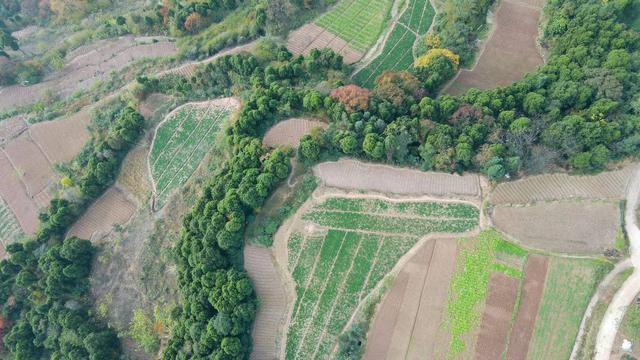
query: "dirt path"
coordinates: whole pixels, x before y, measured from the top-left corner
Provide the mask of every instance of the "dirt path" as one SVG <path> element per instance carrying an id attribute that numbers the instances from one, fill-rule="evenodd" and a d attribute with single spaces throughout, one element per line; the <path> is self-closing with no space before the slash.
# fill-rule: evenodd
<path id="1" fill-rule="evenodd" d="M 611 353 L 618 329 L 622 321 L 627 307 L 634 299 L 640 291 L 640 230 L 636 221 L 635 210 L 639 203 L 640 191 L 640 166 L 637 166 L 636 170 L 629 183 L 627 190 L 627 199 L 625 213 L 625 228 L 629 239 L 630 247 L 630 256 L 631 264 L 635 269 L 633 273 L 624 283 L 615 295 L 604 316 L 596 339 L 595 360 L 605 360 L 609 359 Z"/>

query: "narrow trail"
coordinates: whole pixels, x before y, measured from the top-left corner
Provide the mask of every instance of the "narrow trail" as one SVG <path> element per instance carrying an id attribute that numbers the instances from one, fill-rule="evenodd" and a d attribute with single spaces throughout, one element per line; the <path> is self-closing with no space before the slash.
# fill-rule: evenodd
<path id="1" fill-rule="evenodd" d="M 634 172 L 630 180 L 627 188 L 625 216 L 625 229 L 629 238 L 630 248 L 630 259 L 631 265 L 635 268 L 633 273 L 623 284 L 617 292 L 608 307 L 599 328 L 595 348 L 595 360 L 609 360 L 612 351 L 617 333 L 625 313 L 626 309 L 640 291 L 640 230 L 636 221 L 635 210 L 638 205 L 640 194 L 640 164 Z"/>

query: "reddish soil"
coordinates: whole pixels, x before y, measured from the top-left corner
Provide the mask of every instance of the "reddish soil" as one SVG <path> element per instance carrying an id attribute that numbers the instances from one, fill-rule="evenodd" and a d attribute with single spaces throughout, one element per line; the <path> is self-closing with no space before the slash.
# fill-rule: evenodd
<path id="1" fill-rule="evenodd" d="M 556 252 L 584 254 L 600 254 L 613 243 L 620 225 L 620 210 L 616 203 L 592 202 L 583 201 L 576 202 L 539 203 L 524 207 L 497 206 L 493 209 L 492 220 L 496 228 L 529 247 Z"/>
<path id="2" fill-rule="evenodd" d="M 253 339 L 253 345 L 250 359 L 277 359 L 279 355 L 279 342 L 282 337 L 282 328 L 286 318 L 286 309 L 287 305 L 283 280 L 276 270 L 271 248 L 248 245 L 244 249 L 244 258 L 245 268 L 252 280 L 260 302 L 251 334 Z"/>
<path id="3" fill-rule="evenodd" d="M 418 195 L 419 194 L 428 194 L 441 197 L 478 197 L 481 193 L 480 181 L 477 175 L 466 175 L 462 176 L 445 173 L 429 172 L 362 162 L 348 159 L 342 159 L 336 162 L 326 162 L 314 166 L 313 173 L 327 186 L 348 189 L 389 193 Z"/>
<path id="4" fill-rule="evenodd" d="M 368 339 L 364 359 L 404 359 L 443 358 L 446 352 L 447 336 L 440 326 L 446 304 L 449 280 L 454 270 L 457 247 L 455 239 L 439 239 L 425 242 L 399 272 L 391 288 L 382 301 L 374 317 Z"/>
<path id="5" fill-rule="evenodd" d="M 135 203 L 128 199 L 126 195 L 121 190 L 114 186 L 112 186 L 99 198 L 91 205 L 71 228 L 68 232 L 67 236 L 76 236 L 80 238 L 96 241 L 110 233 L 114 225 L 123 225 L 131 218 L 136 208 Z"/>
<path id="6" fill-rule="evenodd" d="M 6 156 L 4 152 L 0 152 L 0 174 L 3 174 L 0 178 L 0 196 L 3 198 L 14 214 L 23 231 L 27 234 L 33 234 L 37 228 L 38 220 L 37 216 L 38 210 L 36 203 L 28 195 L 25 187 L 16 173 L 9 160 Z"/>
<path id="7" fill-rule="evenodd" d="M 30 127 L 30 133 L 32 138 L 40 147 L 51 162 L 70 162 L 90 138 L 90 134 L 87 128 L 90 122 L 90 115 L 87 109 L 78 112 L 70 116 L 35 124 Z"/>
<path id="8" fill-rule="evenodd" d="M 589 176 L 572 176 L 562 173 L 538 175 L 511 182 L 500 183 L 490 196 L 490 202 L 494 204 L 525 204 L 540 201 L 571 199 L 623 199 L 629 179 L 635 167 L 631 165 L 619 170 L 609 171 Z"/>
<path id="9" fill-rule="evenodd" d="M 24 120 L 22 115 L 18 115 L 0 121 L 0 147 L 19 135 L 23 132 L 28 129 L 28 125 Z"/>
<path id="10" fill-rule="evenodd" d="M 44 190 L 51 183 L 54 176 L 51 166 L 47 158 L 36 143 L 35 143 L 27 131 L 7 144 L 4 149 L 5 152 L 26 187 L 28 194 L 32 197 Z"/>
<path id="11" fill-rule="evenodd" d="M 527 1 L 503 0 L 500 4 L 495 19 L 494 27 L 476 64 L 472 70 L 462 69 L 453 82 L 443 92 L 456 95 L 463 93 L 471 88 L 490 89 L 512 83 L 520 79 L 527 73 L 542 65 L 543 61 L 536 44 L 536 39 L 538 35 L 538 22 L 541 12 L 540 1 L 534 0 Z"/>
<path id="12" fill-rule="evenodd" d="M 485 360 L 492 360 L 500 358 L 506 347 L 511 325 L 511 321 L 519 285 L 519 280 L 501 273 L 496 272 L 492 272 L 489 280 L 484 313 L 481 321 L 474 359 Z"/>
<path id="13" fill-rule="evenodd" d="M 512 331 L 509 340 L 506 359 L 513 360 L 526 360 L 530 341 L 534 330 L 535 322 L 539 307 L 543 294 L 545 280 L 549 261 L 548 257 L 537 255 L 530 255 L 525 268 L 520 300 L 518 311 L 516 314 Z"/>
<path id="14" fill-rule="evenodd" d="M 309 23 L 290 33 L 287 42 L 287 47 L 293 54 L 306 54 L 312 49 L 330 48 L 342 56 L 345 63 L 350 64 L 354 63 L 360 60 L 364 54 L 351 48 L 346 41 L 323 28 L 311 23 Z"/>
<path id="15" fill-rule="evenodd" d="M 300 118 L 292 118 L 278 123 L 267 131 L 263 139 L 263 144 L 269 146 L 288 146 L 294 148 L 298 146 L 301 137 L 311 132 L 312 129 L 319 128 L 327 128 L 327 124 L 317 120 Z"/>

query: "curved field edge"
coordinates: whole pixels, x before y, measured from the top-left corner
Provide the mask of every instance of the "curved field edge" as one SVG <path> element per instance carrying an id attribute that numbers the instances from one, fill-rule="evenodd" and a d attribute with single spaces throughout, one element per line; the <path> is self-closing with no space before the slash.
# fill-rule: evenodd
<path id="1" fill-rule="evenodd" d="M 387 202 L 376 200 L 370 202 L 365 199 L 329 198 L 299 215 L 303 220 L 312 217 L 301 230 L 292 233 L 287 242 L 288 254 L 287 258 L 288 268 L 295 284 L 296 299 L 291 312 L 286 341 L 285 358 L 319 358 L 320 354 L 332 353 L 335 348 L 339 334 L 345 329 L 354 313 L 380 284 L 382 279 L 396 266 L 397 261 L 413 248 L 420 238 L 432 231 L 449 232 L 465 232 L 477 227 L 478 208 L 468 204 L 437 203 L 429 202 L 421 203 L 398 200 Z M 398 218 L 398 211 L 411 214 L 403 220 L 414 222 L 422 216 L 422 222 L 436 221 L 430 216 L 416 214 L 428 208 L 436 215 L 452 215 L 441 210 L 463 209 L 465 219 L 475 216 L 475 220 L 459 225 L 448 224 L 446 228 L 442 227 L 432 230 L 429 226 L 423 227 L 421 236 L 408 230 Z M 365 212 L 385 225 L 370 231 L 356 221 L 340 221 L 332 215 L 337 208 L 341 218 L 357 218 Z M 335 228 L 331 226 L 335 221 L 339 222 Z"/>
<path id="2" fill-rule="evenodd" d="M 233 97 L 195 103 L 187 103 L 171 111 L 160 124 L 156 127 L 147 162 L 148 170 L 157 204 L 162 206 L 170 194 L 190 177 L 197 168 L 215 142 L 216 135 L 233 110 L 239 106 L 238 102 Z"/>

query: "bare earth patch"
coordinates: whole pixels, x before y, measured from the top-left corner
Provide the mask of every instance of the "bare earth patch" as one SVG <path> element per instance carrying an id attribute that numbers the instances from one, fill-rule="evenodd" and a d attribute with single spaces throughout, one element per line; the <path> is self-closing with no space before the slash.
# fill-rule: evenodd
<path id="1" fill-rule="evenodd" d="M 620 211 L 617 205 L 613 203 L 584 202 L 576 202 L 540 203 L 525 207 L 496 206 L 493 211 L 492 218 L 496 228 L 529 247 L 555 252 L 589 254 L 600 254 L 613 243 L 619 228 Z"/>
<path id="2" fill-rule="evenodd" d="M 26 187 L 28 194 L 32 197 L 44 190 L 47 186 L 51 184 L 54 174 L 50 164 L 46 156 L 37 144 L 31 137 L 29 133 L 25 132 L 4 146 L 4 151 Z"/>
<path id="3" fill-rule="evenodd" d="M 244 249 L 244 260 L 245 268 L 253 282 L 260 304 L 251 334 L 253 339 L 253 346 L 250 359 L 277 359 L 279 354 L 279 343 L 283 334 L 279 332 L 282 328 L 282 324 L 286 321 L 287 307 L 285 291 L 282 278 L 276 269 L 271 248 L 251 245 L 246 245 Z"/>
<path id="4" fill-rule="evenodd" d="M 544 63 L 537 47 L 536 40 L 538 33 L 538 22 L 541 12 L 540 1 L 503 0 L 500 4 L 495 19 L 495 23 L 484 48 L 472 70 L 462 69 L 451 83 L 443 91 L 455 95 L 461 94 L 471 88 L 490 89 L 500 86 L 507 85 L 522 78 L 526 74 Z"/>
<path id="5" fill-rule="evenodd" d="M 87 128 L 90 122 L 90 116 L 89 112 L 86 108 L 69 116 L 60 118 L 50 121 L 43 122 L 32 125 L 29 130 L 32 138 L 40 147 L 49 160 L 54 163 L 59 162 L 67 162 L 72 160 L 76 154 L 80 152 L 84 145 L 90 139 L 90 134 Z"/>
<path id="6" fill-rule="evenodd" d="M 476 175 L 466 175 L 462 176 L 445 173 L 429 172 L 377 164 L 367 163 L 349 159 L 341 159 L 336 162 L 326 162 L 314 166 L 313 173 L 327 186 L 347 189 L 402 194 L 428 194 L 440 197 L 479 197 L 481 193 L 480 178 Z"/>
<path id="7" fill-rule="evenodd" d="M 151 191 L 151 184 L 147 168 L 147 160 L 148 146 L 138 146 L 130 151 L 124 159 L 120 172 L 116 180 L 117 186 L 135 198 L 140 205 L 146 203 L 149 198 Z"/>
<path id="8" fill-rule="evenodd" d="M 572 176 L 562 173 L 538 175 L 511 182 L 500 183 L 490 196 L 489 201 L 494 204 L 523 204 L 541 201 L 572 199 L 620 199 L 624 198 L 627 184 L 635 166 L 631 165 L 619 170 L 610 171 L 590 176 Z"/>
<path id="9" fill-rule="evenodd" d="M 444 358 L 448 336 L 440 326 L 446 305 L 449 280 L 454 270 L 457 245 L 455 239 L 437 239 L 426 241 L 401 269 L 392 286 L 381 302 L 372 321 L 372 325 L 368 335 L 367 346 L 364 359 L 401 359 Z"/>
<path id="10" fill-rule="evenodd" d="M 123 191 L 114 186 L 112 186 L 99 198 L 91 205 L 71 228 L 68 232 L 67 236 L 76 236 L 83 239 L 88 239 L 94 241 L 102 237 L 112 231 L 114 225 L 122 225 L 130 219 L 136 209 L 136 205 L 130 200 L 126 196 Z"/>
<path id="11" fill-rule="evenodd" d="M 518 311 L 515 317 L 513 328 L 511 332 L 507 353 L 507 359 L 516 360 L 526 360 L 530 341 L 534 330 L 535 322 L 539 306 L 542 298 L 548 265 L 549 261 L 548 257 L 537 255 L 529 255 L 525 269 Z"/>
<path id="12" fill-rule="evenodd" d="M 351 64 L 360 60 L 364 54 L 350 47 L 345 40 L 323 28 L 312 23 L 309 23 L 290 33 L 287 42 L 287 47 L 293 54 L 307 54 L 311 49 L 318 48 L 316 49 L 329 48 L 343 56 L 343 59 L 346 64 Z"/>
<path id="13" fill-rule="evenodd" d="M 263 144 L 269 146 L 288 146 L 293 148 L 297 147 L 302 137 L 303 136 L 310 133 L 312 129 L 319 128 L 327 128 L 327 124 L 318 120 L 302 118 L 293 118 L 281 122 L 270 128 L 265 134 L 263 138 Z"/>
<path id="14" fill-rule="evenodd" d="M 24 119 L 23 115 L 17 115 L 0 121 L 0 147 L 22 133 L 28 129 L 28 126 Z"/>
<path id="15" fill-rule="evenodd" d="M 500 358 L 506 347 L 511 323 L 511 319 L 517 295 L 519 283 L 518 279 L 506 275 L 498 272 L 492 272 L 490 276 L 487 291 L 484 313 L 481 321 L 474 359 L 482 359 L 491 360 Z"/>

